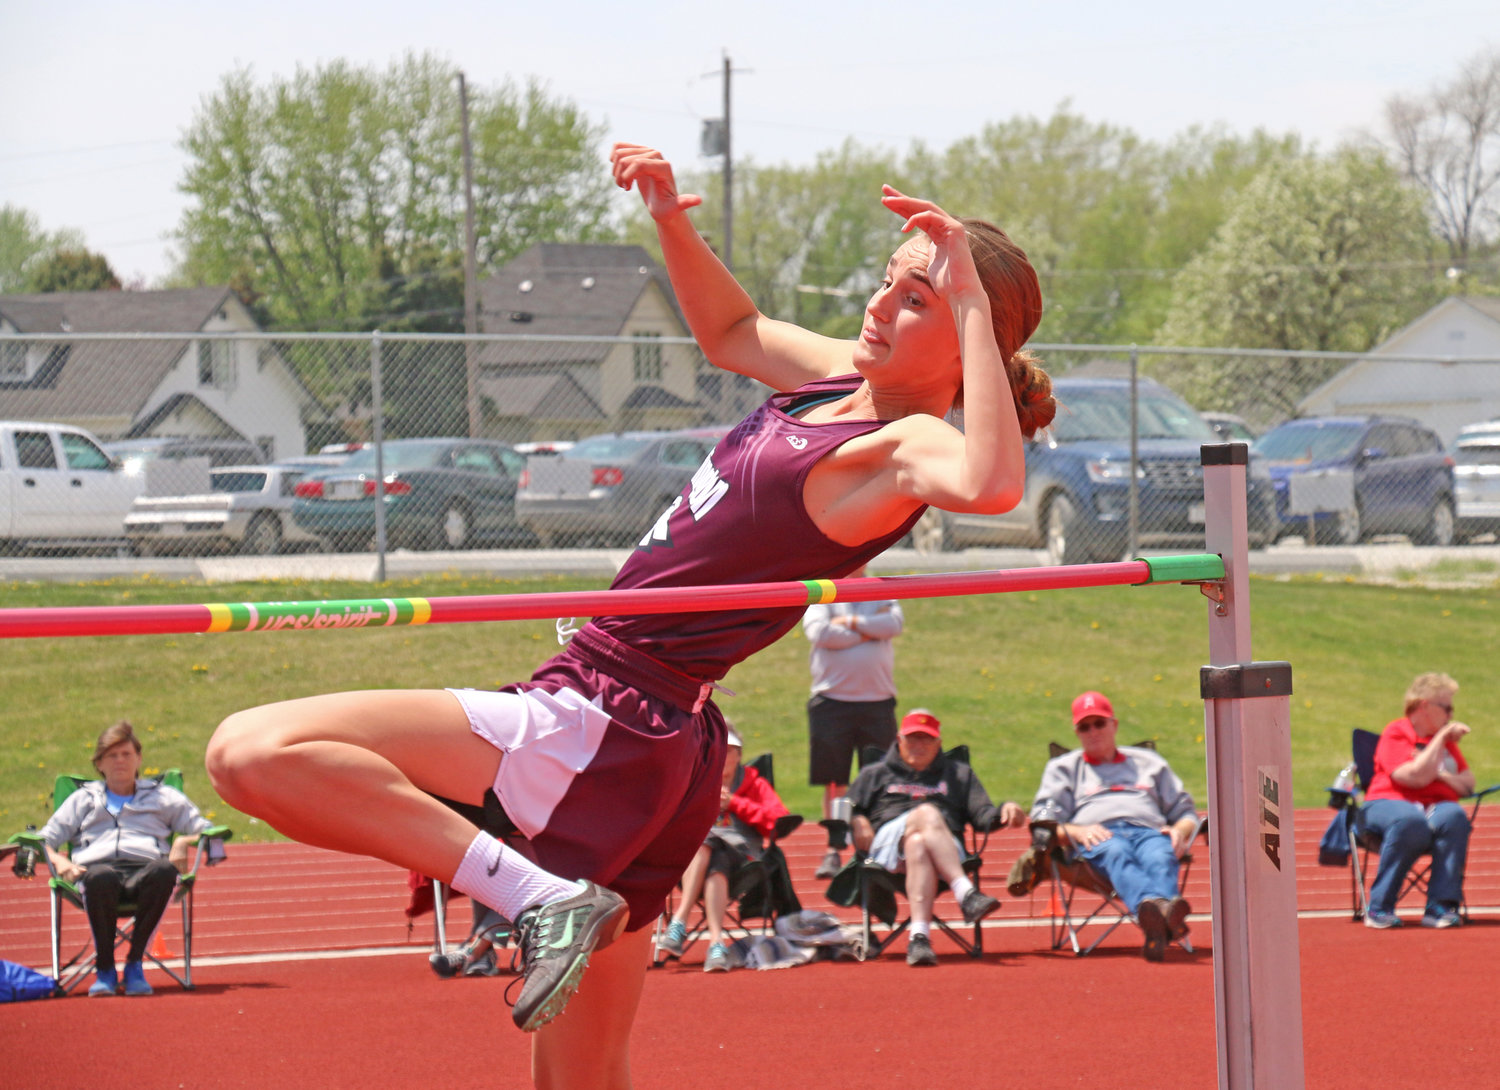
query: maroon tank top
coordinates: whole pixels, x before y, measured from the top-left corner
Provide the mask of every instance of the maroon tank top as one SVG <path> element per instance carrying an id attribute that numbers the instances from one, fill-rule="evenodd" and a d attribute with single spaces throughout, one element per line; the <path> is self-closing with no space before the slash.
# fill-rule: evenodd
<path id="1" fill-rule="evenodd" d="M 717 445 L 681 494 L 647 532 L 612 584 L 612 588 L 714 585 L 844 577 L 901 539 L 926 509 L 921 507 L 895 531 L 858 546 L 846 546 L 828 539 L 814 524 L 802 502 L 803 485 L 810 469 L 824 455 L 853 438 L 881 428 L 886 421 L 864 420 L 809 424 L 787 414 L 800 404 L 846 395 L 860 386 L 862 376 L 851 374 L 817 380 L 789 393 L 776 393 L 738 425 Z M 802 607 L 697 613 L 595 617 L 593 625 L 609 635 L 696 679 L 722 679 L 731 667 L 776 640 L 801 620 Z"/>

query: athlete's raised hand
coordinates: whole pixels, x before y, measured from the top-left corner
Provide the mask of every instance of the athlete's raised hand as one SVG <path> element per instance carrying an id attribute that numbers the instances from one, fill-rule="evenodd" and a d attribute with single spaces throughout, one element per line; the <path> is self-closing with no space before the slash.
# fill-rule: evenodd
<path id="1" fill-rule="evenodd" d="M 634 186 L 640 194 L 654 221 L 661 222 L 702 203 L 702 198 L 696 195 L 678 193 L 671 165 L 656 149 L 640 145 L 617 143 L 612 148 L 610 157 L 615 184 L 627 190 Z"/>
<path id="2" fill-rule="evenodd" d="M 966 231 L 961 221 L 947 213 L 933 202 L 907 196 L 888 184 L 882 187 L 882 203 L 894 213 L 904 218 L 903 233 L 915 228 L 924 232 L 933 245 L 933 254 L 927 272 L 935 290 L 946 299 L 977 293 L 983 297 L 983 289 L 969 247 Z"/>

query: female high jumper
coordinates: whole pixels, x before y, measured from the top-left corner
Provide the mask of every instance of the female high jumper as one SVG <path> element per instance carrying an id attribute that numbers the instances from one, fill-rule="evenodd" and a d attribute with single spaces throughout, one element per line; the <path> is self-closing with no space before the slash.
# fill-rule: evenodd
<path id="1" fill-rule="evenodd" d="M 733 666 L 798 624 L 800 608 L 596 617 L 529 681 L 497 692 L 466 689 L 350 692 L 296 699 L 232 714 L 217 728 L 206 757 L 211 780 L 226 801 L 305 844 L 374 856 L 443 881 L 516 921 L 524 971 L 512 1017 L 533 1039 L 533 1078 L 543 1087 L 629 1087 L 629 1036 L 649 959 L 650 926 L 717 815 L 725 746 L 725 721 L 709 694 Z M 694 228 L 686 212 L 702 199 L 677 192 L 671 165 L 651 148 L 619 143 L 610 154 L 615 182 L 639 192 L 657 228 L 667 270 L 692 333 L 709 361 L 778 391 L 727 435 L 625 563 L 612 587 L 686 586 L 844 577 L 904 537 L 928 504 L 957 512 L 1002 513 L 1020 501 L 1024 483 L 1023 439 L 1050 422 L 1055 410 L 1049 378 L 1021 348 L 1041 319 L 1039 280 L 1023 252 L 1001 230 L 883 186 L 882 203 L 919 234 L 897 249 L 870 301 L 856 342 L 831 339 L 763 315 Z M 506 839 L 484 832 L 439 799 L 480 806 L 488 798 L 488 813 L 504 812 Z M 961 405 L 963 430 L 944 420 Z"/>

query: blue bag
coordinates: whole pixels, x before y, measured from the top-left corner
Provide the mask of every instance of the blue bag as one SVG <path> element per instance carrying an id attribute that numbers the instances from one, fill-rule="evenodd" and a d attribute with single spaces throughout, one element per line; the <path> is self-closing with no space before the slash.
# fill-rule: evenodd
<path id="1" fill-rule="evenodd" d="M 0 1002 L 7 1002 L 46 998 L 59 994 L 58 986 L 52 978 L 22 965 L 0 959 Z"/>
<path id="2" fill-rule="evenodd" d="M 1343 867 L 1348 865 L 1350 852 L 1349 845 L 1349 824 L 1353 813 L 1352 809 L 1340 809 L 1334 815 L 1319 842 L 1318 857 L 1318 865 Z"/>

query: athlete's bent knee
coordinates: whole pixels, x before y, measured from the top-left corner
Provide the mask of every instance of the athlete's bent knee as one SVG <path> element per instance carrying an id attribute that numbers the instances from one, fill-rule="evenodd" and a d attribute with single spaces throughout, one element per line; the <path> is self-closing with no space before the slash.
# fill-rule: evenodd
<path id="1" fill-rule="evenodd" d="M 254 785 L 258 778 L 258 772 L 274 751 L 276 745 L 267 737 L 266 724 L 259 722 L 258 709 L 233 713 L 224 719 L 210 739 L 205 756 L 205 766 L 211 783 L 220 796 L 233 807 L 244 809 L 242 804 L 254 797 Z"/>

